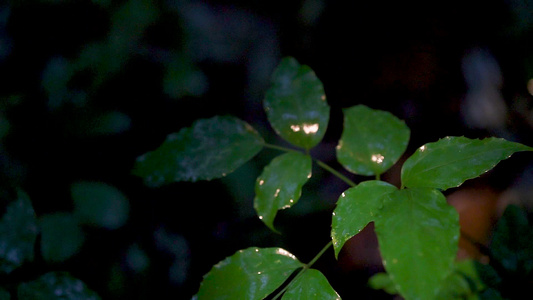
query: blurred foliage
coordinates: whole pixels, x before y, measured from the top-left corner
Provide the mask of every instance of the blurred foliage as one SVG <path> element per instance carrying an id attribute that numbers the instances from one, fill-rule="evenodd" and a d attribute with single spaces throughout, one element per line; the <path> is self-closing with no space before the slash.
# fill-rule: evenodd
<path id="1" fill-rule="evenodd" d="M 126 299 L 175 295 L 186 299 L 198 291 L 198 282 L 214 263 L 231 254 L 237 248 L 272 245 L 291 248 L 304 261 L 326 241 L 333 203 L 345 187 L 337 184 L 319 168 L 306 185 L 310 190 L 288 211 L 279 213 L 276 228 L 284 231 L 284 236 L 273 235 L 255 216 L 253 205 L 253 182 L 274 153 L 268 153 L 219 181 L 175 184 L 154 193 L 130 173 L 136 156 L 156 148 L 169 133 L 190 125 L 196 119 L 223 113 L 232 113 L 253 124 L 266 140 L 273 140 L 260 105 L 273 70 L 282 54 L 295 56 L 315 68 L 319 78 L 325 83 L 333 116 L 324 143 L 336 143 L 342 120 L 337 116 L 341 108 L 361 103 L 388 110 L 406 121 L 416 134 L 412 139 L 414 145 L 449 134 L 498 135 L 532 145 L 532 100 L 524 86 L 533 74 L 531 35 L 531 1 L 459 2 L 441 3 L 433 7 L 417 4 L 360 2 L 346 3 L 318 0 L 288 2 L 167 0 L 11 0 L 0 3 L 0 199 L 2 216 L 18 220 L 0 223 L 0 254 L 3 288 L 0 293 L 15 295 L 17 284 L 32 281 L 51 271 L 67 270 L 105 298 Z M 459 62 L 474 47 L 487 49 L 499 64 L 504 86 L 497 87 L 508 113 L 499 128 L 474 128 L 467 120 L 473 116 L 460 113 L 465 86 Z M 41 237 L 61 238 L 57 231 L 42 233 L 43 227 L 59 221 L 73 224 L 68 250 L 44 245 Z M 337 279 L 334 287 L 343 295 L 353 295 L 360 270 L 348 273 L 335 267 L 326 271 Z M 502 176 L 486 177 L 490 184 L 507 188 L 526 164 L 510 162 L 509 170 L 494 172 Z M 314 152 L 326 161 L 333 161 L 335 154 L 318 147 Z M 360 284 L 357 296 L 377 295 Z M 7 249 L 18 249 L 17 255 L 8 256 Z M 9 234 L 16 231 L 25 236 L 24 240 Z M 48 248 L 49 254 L 41 253 L 41 247 Z M 302 240 L 313 241 L 303 247 Z M 31 243 L 38 252 L 29 251 Z"/>

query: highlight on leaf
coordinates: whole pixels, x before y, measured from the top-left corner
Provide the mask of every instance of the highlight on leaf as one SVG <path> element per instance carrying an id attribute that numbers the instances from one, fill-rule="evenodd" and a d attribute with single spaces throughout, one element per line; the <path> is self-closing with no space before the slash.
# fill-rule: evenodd
<path id="1" fill-rule="evenodd" d="M 133 174 L 142 177 L 147 186 L 158 186 L 179 181 L 209 180 L 222 177 L 238 168 L 256 155 L 263 147 L 264 141 L 257 131 L 247 123 L 235 117 L 229 116 L 216 116 L 209 119 L 200 119 L 193 123 L 191 127 L 181 129 L 179 132 L 170 134 L 161 146 L 154 150 L 138 157 L 133 170 Z"/>

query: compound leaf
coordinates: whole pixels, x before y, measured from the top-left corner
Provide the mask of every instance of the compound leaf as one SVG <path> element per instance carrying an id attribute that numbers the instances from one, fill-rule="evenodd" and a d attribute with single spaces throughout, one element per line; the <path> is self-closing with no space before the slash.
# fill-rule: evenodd
<path id="1" fill-rule="evenodd" d="M 459 228 L 458 215 L 454 208 L 446 203 L 446 199 L 442 193 L 434 189 L 421 188 L 397 190 L 387 195 L 379 217 L 375 220 L 375 228 L 377 235 L 384 266 L 400 294 L 406 299 L 433 299 L 446 276 L 452 271 L 458 247 Z"/>
<path id="2" fill-rule="evenodd" d="M 27 261 L 33 260 L 34 254 L 34 246 L 38 233 L 38 228 L 35 213 L 30 200 L 26 193 L 18 191 L 16 200 L 9 203 L 5 213 L 0 221 L 0 272 L 5 273 L 9 273 Z"/>
<path id="3" fill-rule="evenodd" d="M 222 177 L 238 168 L 252 158 L 262 149 L 264 142 L 261 136 L 247 123 L 237 118 L 229 116 L 216 116 L 209 119 L 201 119 L 194 122 L 190 128 L 183 128 L 179 132 L 170 134 L 162 145 L 155 150 L 138 157 L 133 170 L 134 174 L 143 178 L 146 184 L 150 186 L 158 186 L 176 181 L 187 181 L 208 180 Z"/>
<path id="4" fill-rule="evenodd" d="M 461 185 L 465 181 L 477 177 L 490 170 L 498 163 L 502 160 L 506 159 L 516 152 L 523 151 L 533 151 L 533 148 L 517 143 L 498 138 L 474 139 L 470 139 L 463 137 L 447 137 L 436 142 L 426 144 L 418 149 L 412 156 L 407 159 L 402 168 L 401 177 L 403 185 L 407 187 L 426 187 L 435 188 L 443 190 Z"/>
<path id="5" fill-rule="evenodd" d="M 329 283 L 325 276 L 319 271 L 315 269 L 308 269 L 300 276 L 295 279 L 283 296 L 281 300 L 296 300 L 303 299 L 314 300 L 312 299 L 321 300 L 325 299 L 340 300 L 341 298 Z"/>
<path id="6" fill-rule="evenodd" d="M 260 219 L 270 228 L 275 231 L 273 223 L 278 210 L 288 208 L 295 204 L 301 196 L 302 187 L 311 176 L 312 162 L 310 156 L 295 152 L 289 152 L 281 155 L 273 159 L 264 169 L 262 173 L 256 180 L 255 191 L 254 207 Z"/>
<path id="7" fill-rule="evenodd" d="M 18 299 L 36 300 L 45 299 L 85 300 L 99 300 L 100 298 L 97 294 L 86 286 L 85 283 L 78 279 L 73 277 L 65 272 L 51 272 L 45 274 L 33 281 L 20 284 L 17 289 Z"/>
<path id="8" fill-rule="evenodd" d="M 337 205 L 333 213 L 331 235 L 335 252 L 335 256 L 337 257 L 345 242 L 357 234 L 369 223 L 373 221 L 377 218 L 379 211 L 383 206 L 383 201 L 385 196 L 393 191 L 397 190 L 395 186 L 382 181 L 377 181 L 365 181 L 345 191 L 337 201 Z"/>
<path id="9" fill-rule="evenodd" d="M 322 139 L 326 131 L 329 120 L 329 115 L 330 109 L 327 103 L 323 85 L 311 68 L 305 65 L 300 65 L 293 57 L 287 57 L 282 60 L 274 72 L 271 81 L 271 86 L 266 93 L 264 101 L 264 107 L 269 121 L 276 133 L 284 139 L 294 145 L 302 148 L 309 149 L 318 144 Z"/>
<path id="10" fill-rule="evenodd" d="M 285 250 L 280 248 L 258 248 L 254 247 L 239 251 L 215 265 L 204 277 L 197 295 L 197 299 L 216 299 L 221 300 L 228 299 L 262 299 L 274 291 L 298 268 L 303 267 L 303 264 L 296 259 L 296 257 Z"/>
<path id="11" fill-rule="evenodd" d="M 356 174 L 368 176 L 377 175 L 381 174 L 390 168 L 401 156 L 405 152 L 409 139 L 410 131 L 406 124 L 388 112 L 372 109 L 362 105 L 357 105 L 344 110 L 344 127 L 342 135 L 336 150 L 338 161 L 349 171 Z"/>

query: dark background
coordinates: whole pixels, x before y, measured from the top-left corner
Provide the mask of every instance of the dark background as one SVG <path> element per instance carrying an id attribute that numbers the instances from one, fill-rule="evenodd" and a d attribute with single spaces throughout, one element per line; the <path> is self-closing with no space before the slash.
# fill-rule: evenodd
<path id="1" fill-rule="evenodd" d="M 74 256 L 61 263 L 47 263 L 41 257 L 14 273 L 10 281 L 27 281 L 49 271 L 64 270 L 81 279 L 105 299 L 190 299 L 197 291 L 202 277 L 215 263 L 247 246 L 283 247 L 307 263 L 329 240 L 331 213 L 337 198 L 348 186 L 317 167 L 298 204 L 279 214 L 275 224 L 283 234 L 272 233 L 257 219 L 252 205 L 254 180 L 277 151 L 264 150 L 250 162 L 222 180 L 194 183 L 175 183 L 155 190 L 144 186 L 141 179 L 130 175 L 136 157 L 159 146 L 167 135 L 191 124 L 194 120 L 222 114 L 232 114 L 250 123 L 270 143 L 285 145 L 270 129 L 261 103 L 273 69 L 283 56 L 292 56 L 313 69 L 324 84 L 331 111 L 330 123 L 324 141 L 311 153 L 357 182 L 366 179 L 346 173 L 335 160 L 334 149 L 342 131 L 342 109 L 359 103 L 392 112 L 412 129 L 408 155 L 421 145 L 451 134 L 476 138 L 496 136 L 533 146 L 532 83 L 527 82 L 533 78 L 533 5 L 532 1 L 445 1 L 412 3 L 363 1 L 207 1 L 183 0 L 75 1 L 12 1 L 0 5 L 0 177 L 4 198 L 17 186 L 28 193 L 38 217 L 60 211 L 72 211 L 71 184 L 81 181 L 102 182 L 117 188 L 130 200 L 129 220 L 119 229 L 85 228 L 86 241 Z M 463 188 L 489 194 L 491 205 L 484 205 L 484 198 L 473 199 L 474 205 L 491 210 L 477 221 L 486 223 L 478 237 L 487 243 L 491 226 L 507 202 L 518 202 L 531 208 L 531 155 L 518 154 Z M 367 276 L 382 269 L 371 230 L 342 252 L 338 263 L 334 260 L 331 248 L 317 264 L 343 299 L 389 299 L 386 294 L 366 288 Z M 385 174 L 384 179 L 398 183 L 398 167 Z"/>

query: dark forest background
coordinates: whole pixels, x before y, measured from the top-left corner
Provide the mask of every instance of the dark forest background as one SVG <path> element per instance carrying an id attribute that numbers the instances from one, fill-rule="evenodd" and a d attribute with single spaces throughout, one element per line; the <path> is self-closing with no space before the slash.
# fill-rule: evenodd
<path id="1" fill-rule="evenodd" d="M 88 210 L 93 221 L 82 225 L 76 237 L 58 238 L 58 245 L 72 250 L 39 256 L 2 280 L 9 282 L 30 280 L 50 271 L 68 271 L 106 299 L 190 299 L 197 291 L 202 277 L 214 264 L 238 250 L 252 246 L 283 247 L 307 263 L 329 240 L 331 213 L 339 194 L 349 186 L 317 168 L 297 205 L 279 214 L 275 224 L 283 234 L 272 233 L 258 220 L 253 209 L 254 180 L 276 152 L 266 149 L 250 162 L 221 180 L 192 183 L 177 183 L 155 189 L 144 186 L 141 179 L 130 174 L 136 157 L 159 146 L 167 135 L 191 124 L 194 120 L 222 114 L 232 114 L 250 123 L 271 143 L 284 144 L 270 129 L 261 103 L 272 72 L 282 57 L 291 56 L 312 68 L 323 83 L 332 112 L 326 138 L 312 153 L 357 182 L 366 179 L 348 174 L 335 161 L 334 150 L 342 129 L 342 109 L 358 104 L 386 110 L 405 120 L 412 133 L 408 156 L 420 145 L 450 135 L 478 138 L 496 136 L 533 146 L 533 4 L 532 0 L 404 2 L 301 0 L 297 1 L 101 0 L 86 1 L 22 0 L 0 4 L 0 191 L 2 206 L 14 197 L 16 188 L 27 192 L 38 218 L 48 220 L 50 216 Z M 448 193 L 449 199 L 459 210 L 463 228 L 481 243 L 489 244 L 491 229 L 507 203 L 518 203 L 532 210 L 533 159 L 526 154 L 517 154 L 480 178 Z M 387 299 L 391 297 L 366 287 L 368 276 L 382 269 L 371 228 L 347 246 L 336 263 L 331 250 L 317 264 L 343 299 Z M 483 259 L 483 255 L 468 243 L 462 240 L 460 256 Z M 105 200 L 80 208 L 80 199 L 100 196 Z M 383 179 L 398 182 L 399 167 L 386 173 Z"/>

